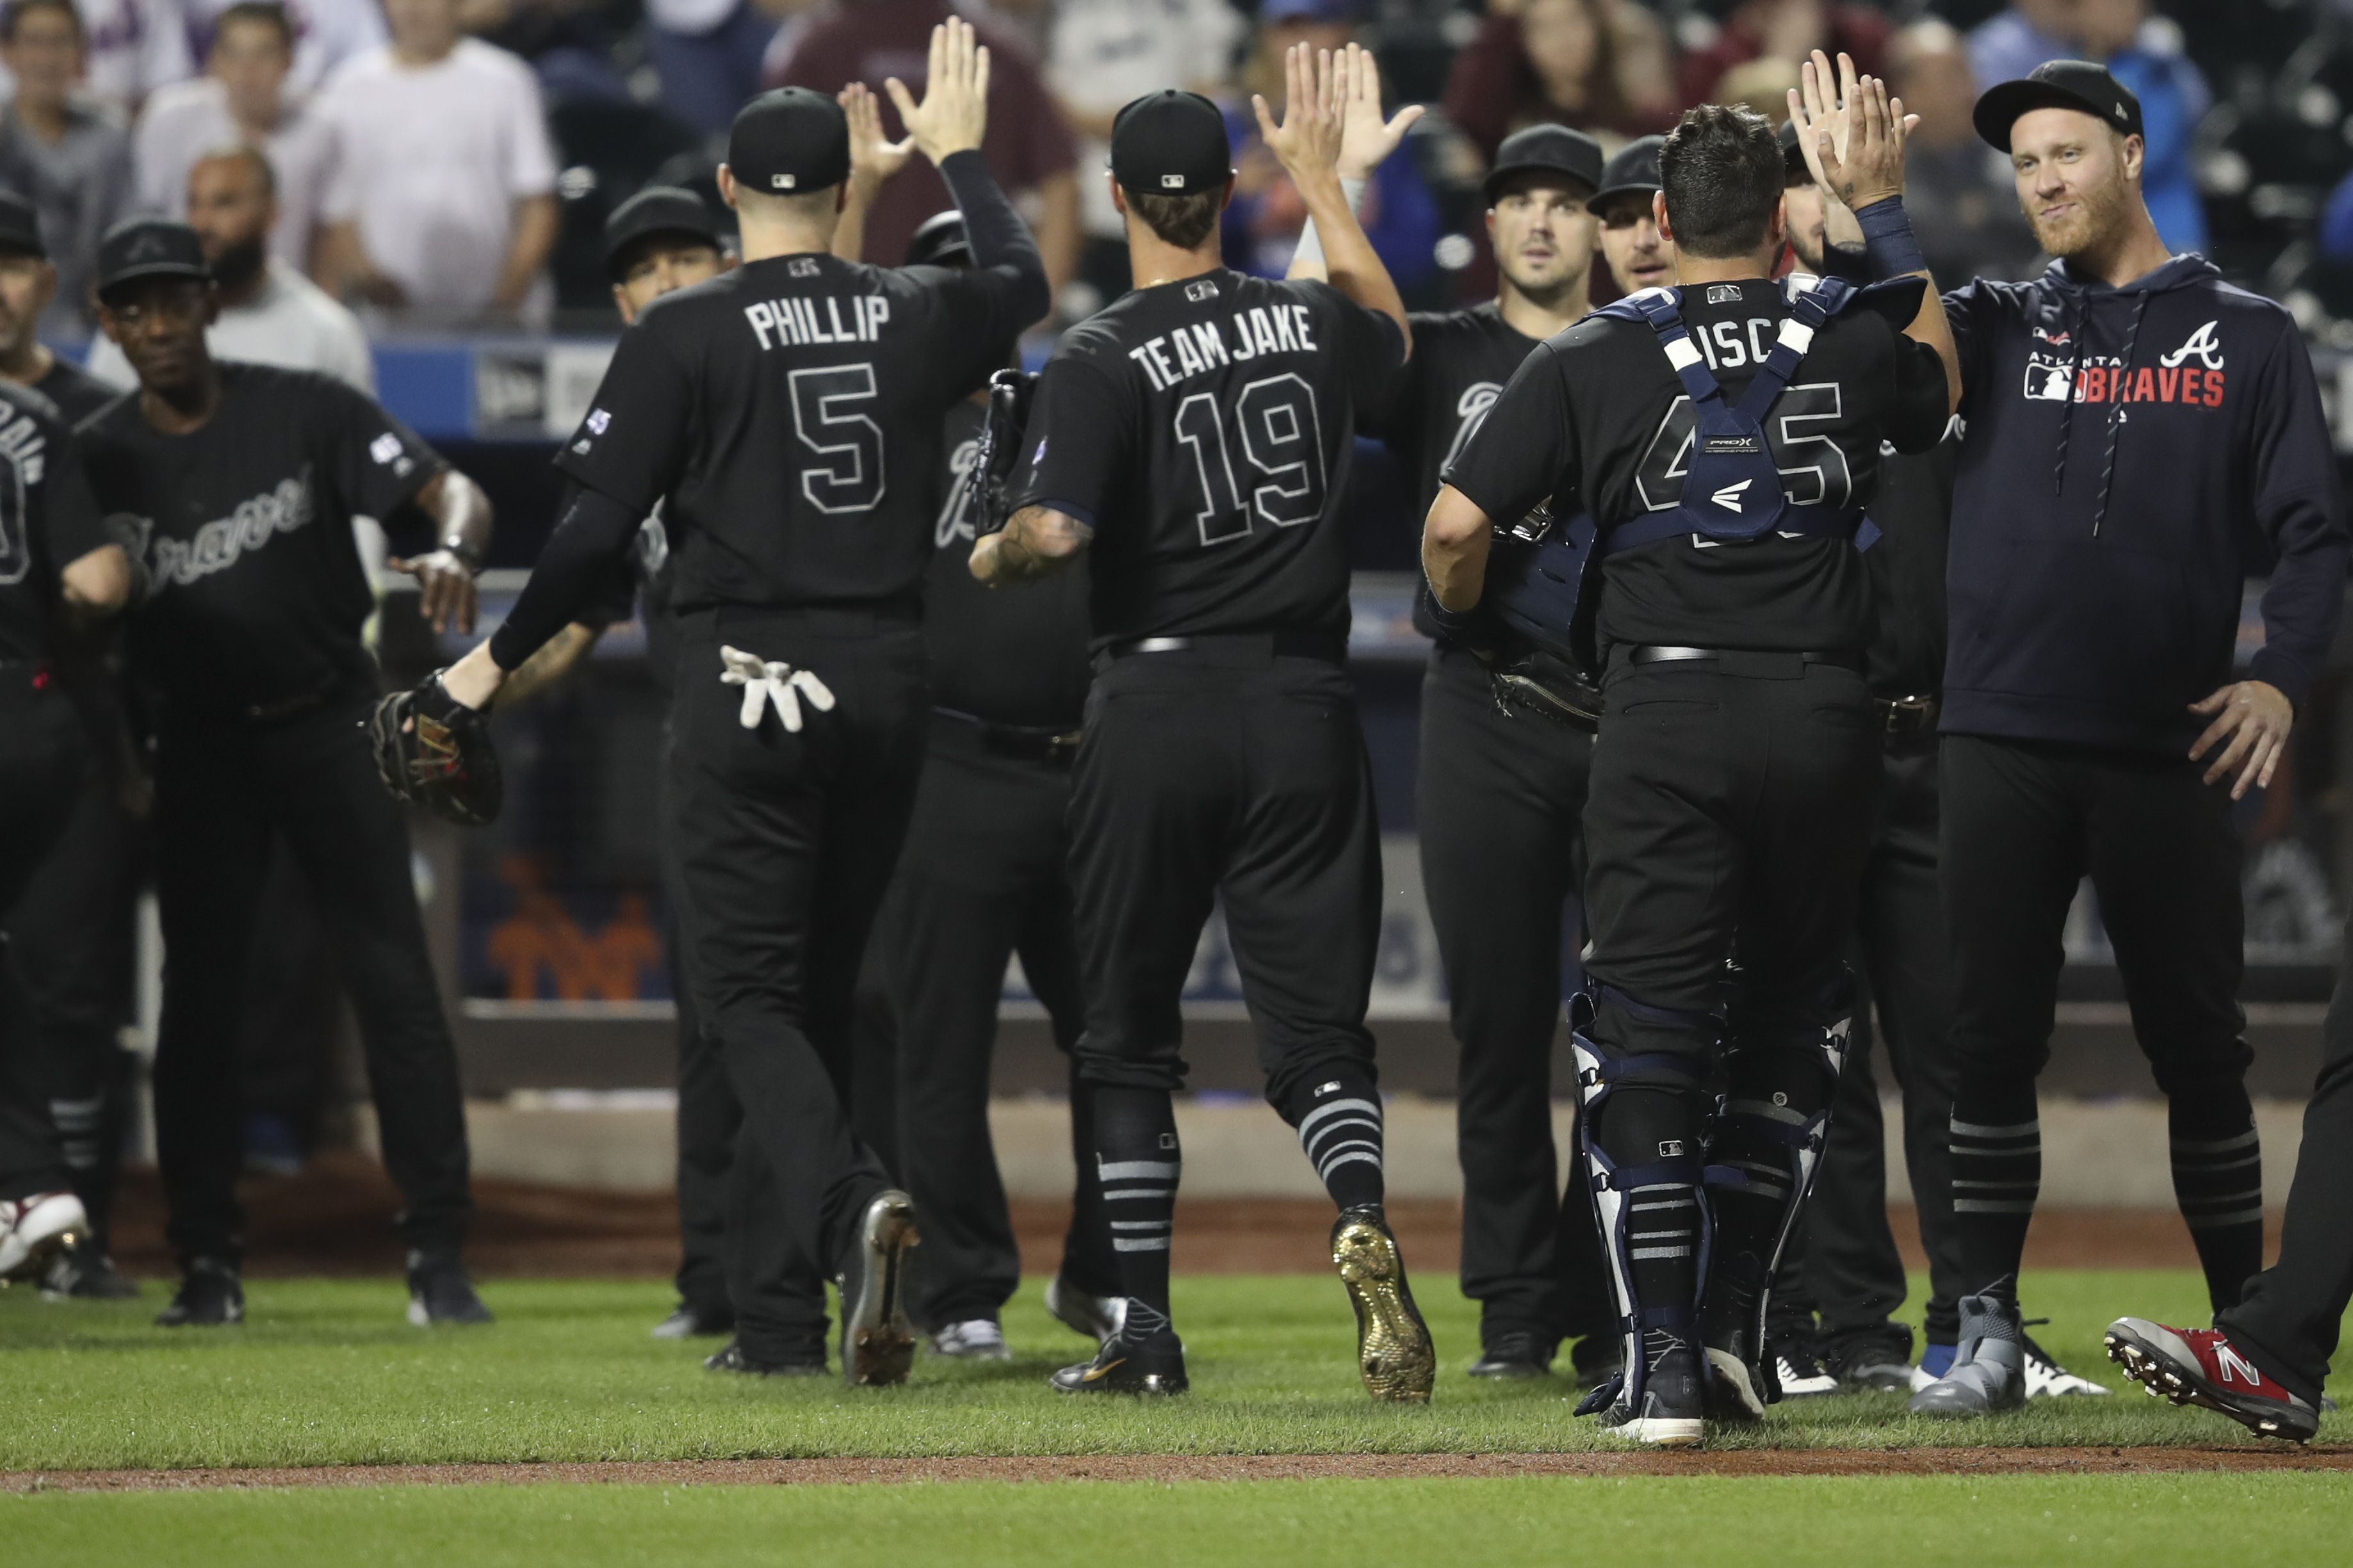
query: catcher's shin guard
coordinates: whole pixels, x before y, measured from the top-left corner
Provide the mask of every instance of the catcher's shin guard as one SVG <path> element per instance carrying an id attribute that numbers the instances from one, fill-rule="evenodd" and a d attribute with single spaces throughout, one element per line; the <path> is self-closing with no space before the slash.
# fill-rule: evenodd
<path id="1" fill-rule="evenodd" d="M 1706 1279 L 1710 1242 L 1707 1210 L 1702 1195 L 1702 1163 L 1696 1152 L 1665 1155 L 1645 1165 L 1618 1164 L 1599 1147 L 1593 1134 L 1596 1119 L 1621 1079 L 1632 1070 L 1666 1078 L 1695 1093 L 1701 1081 L 1685 1059 L 1665 1054 L 1607 1057 L 1592 1037 L 1593 1003 L 1582 994 L 1571 1002 L 1572 1043 L 1581 1106 L 1577 1154 L 1582 1160 L 1623 1339 L 1622 1370 L 1595 1388 L 1576 1409 L 1579 1415 L 1601 1412 L 1616 1402 L 1640 1411 L 1653 1343 L 1661 1335 L 1686 1344 L 1695 1337 L 1695 1304 L 1693 1300 L 1644 1301 L 1635 1265 L 1656 1240 L 1639 1235 L 1635 1210 L 1659 1212 L 1690 1205 L 1698 1278 Z"/>
<path id="2" fill-rule="evenodd" d="M 1831 1107 L 1845 1056 L 1851 1019 L 1843 1016 L 1803 1030 L 1780 1029 L 1743 1037 L 1736 1024 L 1725 1058 L 1730 1089 L 1719 1101 L 1706 1140 L 1705 1187 L 1712 1236 L 1717 1239 L 1714 1268 L 1704 1288 L 1702 1336 L 1712 1365 L 1752 1416 L 1779 1397 L 1765 1332 L 1771 1282 L 1813 1183 L 1826 1143 Z M 1841 986 L 1840 1005 L 1851 1005 L 1851 988 Z"/>

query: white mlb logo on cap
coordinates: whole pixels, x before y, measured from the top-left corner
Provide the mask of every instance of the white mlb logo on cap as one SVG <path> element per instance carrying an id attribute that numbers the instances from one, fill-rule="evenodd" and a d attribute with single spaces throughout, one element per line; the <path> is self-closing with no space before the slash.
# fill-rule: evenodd
<path id="1" fill-rule="evenodd" d="M 1163 187 L 1166 189 L 1179 189 L 1185 184 L 1185 177 L 1180 174 L 1165 174 L 1160 177 Z"/>
<path id="2" fill-rule="evenodd" d="M 786 174 L 779 174 L 771 175 L 771 188 L 788 190 L 795 188 L 797 176 Z"/>

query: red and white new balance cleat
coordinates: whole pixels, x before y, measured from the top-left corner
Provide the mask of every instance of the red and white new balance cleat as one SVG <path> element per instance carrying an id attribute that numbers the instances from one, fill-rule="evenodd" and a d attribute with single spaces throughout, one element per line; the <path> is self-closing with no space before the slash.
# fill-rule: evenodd
<path id="1" fill-rule="evenodd" d="M 0 1200 L 0 1285 L 37 1276 L 55 1255 L 89 1232 L 89 1221 L 81 1201 L 71 1192 L 44 1192 L 12 1200 Z"/>
<path id="2" fill-rule="evenodd" d="M 2316 1435 L 2318 1418 L 2316 1408 L 2267 1376 L 2220 1331 L 2178 1329 L 2127 1316 L 2111 1323 L 2105 1337 L 2108 1356 L 2151 1393 L 2180 1405 L 2196 1405 L 2232 1417 L 2259 1435 L 2304 1443 Z"/>

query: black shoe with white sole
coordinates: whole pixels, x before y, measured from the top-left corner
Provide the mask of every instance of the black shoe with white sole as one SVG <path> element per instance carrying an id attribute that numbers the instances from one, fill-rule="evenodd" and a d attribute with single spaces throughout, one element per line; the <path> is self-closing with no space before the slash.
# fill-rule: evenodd
<path id="1" fill-rule="evenodd" d="M 240 1279 L 234 1266 L 222 1258 L 198 1258 L 189 1262 L 174 1299 L 154 1321 L 159 1327 L 220 1326 L 240 1323 L 244 1316 L 244 1299 Z"/>
<path id="2" fill-rule="evenodd" d="M 1183 1345 L 1172 1329 L 1165 1327 L 1135 1342 L 1118 1334 L 1104 1342 L 1092 1361 L 1064 1367 L 1051 1375 L 1049 1384 L 1059 1392 L 1069 1394 L 1124 1394 L 1144 1395 L 1172 1395 L 1185 1394 L 1188 1388 Z"/>
<path id="3" fill-rule="evenodd" d="M 410 1297 L 406 1315 L 409 1324 L 418 1327 L 440 1325 L 480 1325 L 493 1322 L 492 1315 L 480 1298 L 466 1269 L 454 1255 L 413 1251 L 408 1255 L 406 1275 Z"/>

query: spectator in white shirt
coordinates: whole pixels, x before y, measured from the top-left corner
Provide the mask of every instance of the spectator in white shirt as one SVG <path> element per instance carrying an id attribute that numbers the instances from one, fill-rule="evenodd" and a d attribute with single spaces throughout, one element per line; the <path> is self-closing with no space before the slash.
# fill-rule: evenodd
<path id="1" fill-rule="evenodd" d="M 81 89 L 98 106 L 127 123 L 145 97 L 163 86 L 192 77 L 195 69 L 181 0 L 76 0 L 78 17 L 83 27 L 86 70 Z M 0 93 L 14 91 L 14 78 L 8 70 L 0 68 Z"/>
<path id="2" fill-rule="evenodd" d="M 269 157 L 249 143 L 220 147 L 199 155 L 189 171 L 185 199 L 186 220 L 198 235 L 217 290 L 218 314 L 206 334 L 214 357 L 324 373 L 374 395 L 374 361 L 359 320 L 291 267 L 269 255 L 269 238 L 278 216 L 275 181 Z M 87 367 L 91 375 L 126 388 L 138 384 L 135 374 L 114 342 L 101 337 L 93 347 Z"/>
<path id="3" fill-rule="evenodd" d="M 383 306 L 406 306 L 444 316 L 543 312 L 549 297 L 543 271 L 558 230 L 554 160 L 536 80 L 522 59 L 459 32 L 459 0 L 385 0 L 392 42 L 349 61 L 330 79 L 319 106 L 338 136 L 338 166 L 328 201 L 319 278 L 332 293 Z"/>
<path id="4" fill-rule="evenodd" d="M 144 209 L 185 217 L 190 170 L 200 155 L 241 142 L 264 149 L 275 177 L 277 218 L 270 238 L 270 254 L 296 269 L 309 271 L 335 158 L 335 134 L 318 112 L 288 93 L 295 38 L 286 9 L 269 0 L 240 0 L 219 16 L 208 54 L 206 77 L 164 88 L 149 100 L 134 133 L 134 156 L 140 204 Z"/>
<path id="5" fill-rule="evenodd" d="M 84 71 L 84 37 L 79 14 L 68 0 L 9 0 L 0 10 L 0 54 L 15 81 L 15 94 L 0 110 L 0 184 L 33 205 L 58 275 L 58 291 L 40 318 L 46 335 L 73 341 L 87 335 L 93 319 L 90 289 L 100 237 L 132 206 L 131 149 L 124 130 L 77 92 Z"/>
<path id="6" fill-rule="evenodd" d="M 305 97 L 317 91 L 335 68 L 347 59 L 384 45 L 387 37 L 378 0 L 285 0 L 283 10 L 291 26 L 294 39 L 289 90 Z M 199 47 L 208 49 L 227 13 L 247 0 L 185 0 L 189 36 Z"/>

